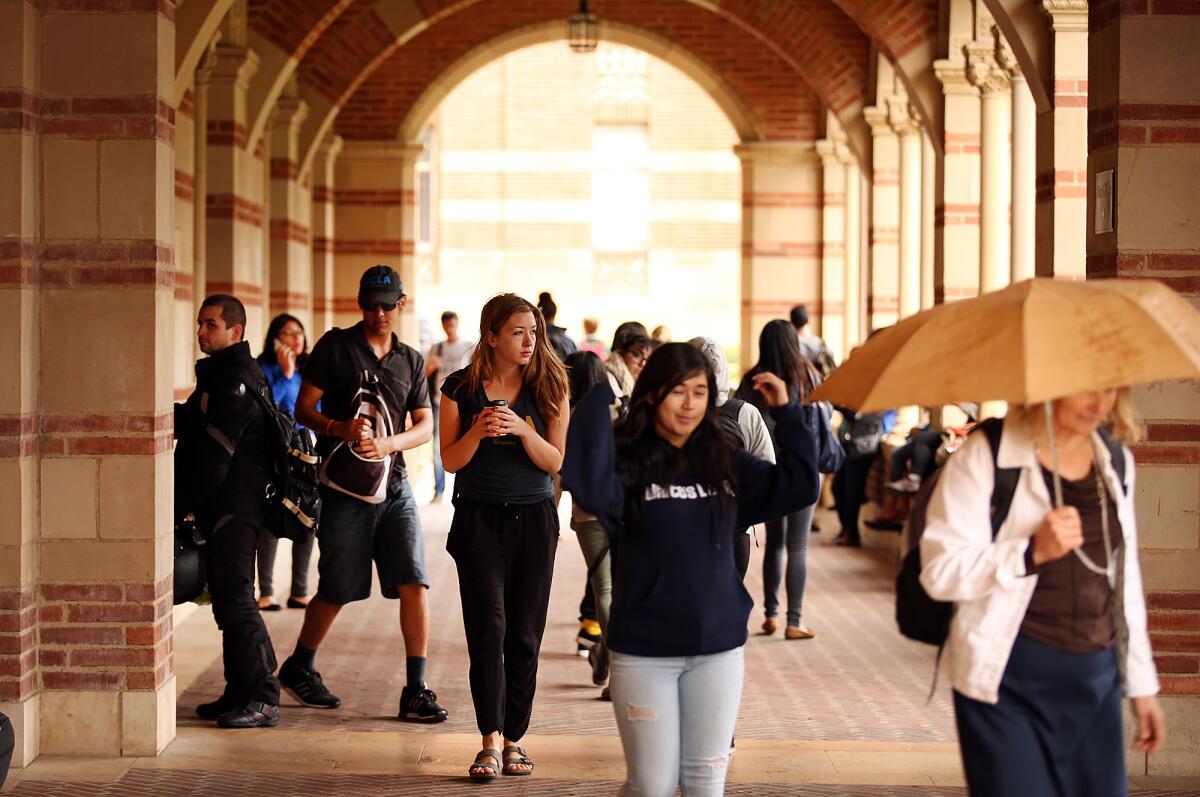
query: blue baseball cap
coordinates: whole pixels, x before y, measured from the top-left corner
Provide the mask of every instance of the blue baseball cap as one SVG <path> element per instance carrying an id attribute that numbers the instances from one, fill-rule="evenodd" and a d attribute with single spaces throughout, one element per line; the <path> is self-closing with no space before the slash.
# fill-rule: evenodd
<path id="1" fill-rule="evenodd" d="M 377 303 L 392 304 L 398 303 L 404 292 L 403 284 L 398 273 L 388 265 L 375 265 L 363 273 L 359 285 L 358 300 L 360 305 L 369 305 Z"/>

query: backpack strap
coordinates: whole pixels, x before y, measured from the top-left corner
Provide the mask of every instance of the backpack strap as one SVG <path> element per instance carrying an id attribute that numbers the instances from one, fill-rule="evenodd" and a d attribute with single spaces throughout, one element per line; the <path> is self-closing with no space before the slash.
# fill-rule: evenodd
<path id="1" fill-rule="evenodd" d="M 977 428 L 982 430 L 987 437 L 991 451 L 994 470 L 994 483 L 990 501 L 990 514 L 993 540 L 997 535 L 1010 510 L 1021 472 L 1021 468 L 999 468 L 998 458 L 1004 423 L 1003 419 L 993 418 L 981 422 Z"/>
<path id="2" fill-rule="evenodd" d="M 1108 429 L 1101 427 L 1098 431 L 1102 440 L 1110 455 L 1113 468 L 1120 482 L 1124 494 L 1128 495 L 1128 485 L 1126 479 L 1126 460 L 1122 443 L 1114 437 Z"/>

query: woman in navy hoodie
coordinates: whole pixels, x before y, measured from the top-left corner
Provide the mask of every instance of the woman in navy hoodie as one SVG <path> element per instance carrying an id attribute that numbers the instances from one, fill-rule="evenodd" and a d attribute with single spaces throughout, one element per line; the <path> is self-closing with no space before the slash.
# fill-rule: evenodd
<path id="1" fill-rule="evenodd" d="M 613 394 L 606 384 L 593 389 L 577 406 L 571 421 L 563 473 L 564 486 L 582 508 L 598 517 L 612 538 L 613 595 L 607 639 L 611 657 L 610 687 L 627 764 L 626 796 L 667 797 L 679 786 L 688 797 L 722 794 L 742 685 L 743 653 L 752 602 L 734 565 L 732 530 L 787 514 L 816 501 L 817 451 L 808 416 L 814 409 L 793 404 L 782 381 L 768 372 L 753 378 L 777 424 L 779 465 L 772 465 L 735 448 L 723 432 L 715 404 L 717 393 L 714 375 L 704 355 L 689 344 L 664 344 L 651 356 L 635 386 L 625 420 L 612 432 L 607 421 Z"/>

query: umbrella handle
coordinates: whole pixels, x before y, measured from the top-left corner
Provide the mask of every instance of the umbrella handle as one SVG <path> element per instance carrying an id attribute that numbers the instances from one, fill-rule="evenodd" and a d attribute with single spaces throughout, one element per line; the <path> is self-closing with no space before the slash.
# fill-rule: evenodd
<path id="1" fill-rule="evenodd" d="M 1048 400 L 1044 402 L 1047 438 L 1052 465 L 1052 472 L 1054 491 L 1054 507 L 1060 509 L 1063 505 L 1063 499 L 1061 479 L 1058 462 L 1057 451 L 1054 433 L 1052 403 Z"/>

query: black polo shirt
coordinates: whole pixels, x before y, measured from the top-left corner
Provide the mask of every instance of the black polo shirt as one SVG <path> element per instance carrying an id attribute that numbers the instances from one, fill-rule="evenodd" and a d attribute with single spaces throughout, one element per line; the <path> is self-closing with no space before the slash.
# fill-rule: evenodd
<path id="1" fill-rule="evenodd" d="M 413 348 L 403 343 L 392 332 L 392 348 L 382 359 L 378 359 L 366 339 L 360 322 L 347 329 L 332 329 L 322 336 L 309 355 L 302 379 L 323 391 L 320 407 L 322 415 L 340 421 L 351 420 L 359 408 L 354 400 L 360 385 L 362 371 L 369 371 L 378 377 L 396 434 L 405 429 L 408 414 L 421 408 L 431 409 L 428 385 L 422 356 Z M 336 446 L 338 438 L 325 436 L 322 429 L 318 431 L 317 453 L 324 457 Z M 398 452 L 393 465 L 393 478 L 403 478 L 406 474 L 403 455 Z"/>

